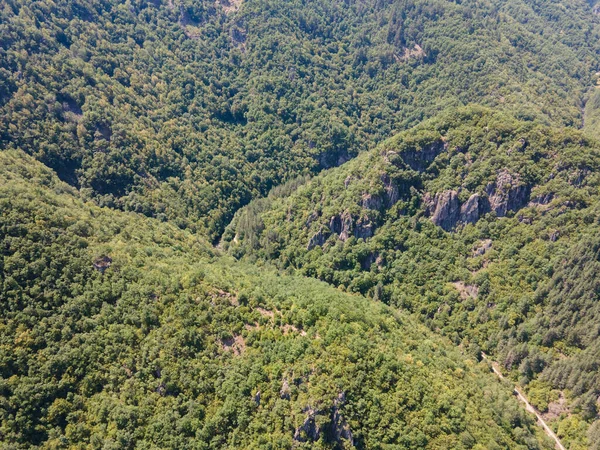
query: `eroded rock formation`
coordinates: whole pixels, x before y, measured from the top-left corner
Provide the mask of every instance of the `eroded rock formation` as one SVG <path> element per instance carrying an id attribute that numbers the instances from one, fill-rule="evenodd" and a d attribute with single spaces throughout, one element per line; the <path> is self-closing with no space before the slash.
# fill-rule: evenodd
<path id="1" fill-rule="evenodd" d="M 427 192 L 423 198 L 426 215 L 430 217 L 433 223 L 448 231 L 454 229 L 457 225 L 477 222 L 481 216 L 489 212 L 495 212 L 497 217 L 504 217 L 510 211 L 517 211 L 528 204 L 531 191 L 531 187 L 521 182 L 519 175 L 514 175 L 504 169 L 498 173 L 495 181 L 488 184 L 483 194 L 473 193 L 464 203 L 459 202 L 459 190 L 449 190 L 438 193 L 433 197 Z"/>

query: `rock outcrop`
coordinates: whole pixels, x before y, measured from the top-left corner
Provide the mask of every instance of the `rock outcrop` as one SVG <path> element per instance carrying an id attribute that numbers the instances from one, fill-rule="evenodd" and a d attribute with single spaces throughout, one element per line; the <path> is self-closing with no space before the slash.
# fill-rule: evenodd
<path id="1" fill-rule="evenodd" d="M 504 169 L 498 175 L 495 182 L 487 184 L 486 193 L 488 196 L 490 210 L 496 212 L 497 217 L 504 217 L 508 211 L 514 211 L 519 209 L 527 204 L 531 188 L 520 183 L 520 177 L 517 175 L 511 175 L 508 171 Z"/>
<path id="2" fill-rule="evenodd" d="M 486 239 L 481 241 L 473 248 L 474 249 L 472 253 L 474 257 L 485 255 L 492 247 L 492 240 L 490 239 Z"/>
<path id="3" fill-rule="evenodd" d="M 340 410 L 346 402 L 345 393 L 341 392 L 334 401 L 331 409 L 316 410 L 310 407 L 305 408 L 306 416 L 302 424 L 295 429 L 293 439 L 295 441 L 301 443 L 318 441 L 323 436 L 326 441 L 341 444 L 341 446 L 335 448 L 344 448 L 342 442 L 354 446 L 353 434 L 347 422 L 342 415 Z M 323 419 L 328 416 L 331 421 L 316 420 L 317 416 Z"/>
<path id="4" fill-rule="evenodd" d="M 361 198 L 360 205 L 363 209 L 368 209 L 381 211 L 381 210 L 390 208 L 400 200 L 401 192 L 408 191 L 409 186 L 402 185 L 398 185 L 395 181 L 391 179 L 387 173 L 383 173 L 380 178 L 384 188 L 382 193 L 377 194 L 363 193 Z"/>
<path id="5" fill-rule="evenodd" d="M 299 442 L 305 442 L 316 441 L 320 438 L 321 434 L 321 430 L 319 426 L 315 420 L 316 412 L 311 408 L 306 410 L 307 415 L 302 425 L 298 426 L 295 430 L 293 440 Z"/>
<path id="6" fill-rule="evenodd" d="M 353 235 L 358 239 L 362 238 L 363 239 L 371 238 L 374 234 L 375 228 L 374 224 L 368 216 L 364 215 L 357 220 Z"/>
<path id="7" fill-rule="evenodd" d="M 362 214 L 357 220 L 347 211 L 339 215 L 335 215 L 330 218 L 329 225 L 329 230 L 325 227 L 321 227 L 318 232 L 311 236 L 307 244 L 307 250 L 311 250 L 318 246 L 323 246 L 329 237 L 333 234 L 337 234 L 340 241 L 346 241 L 352 236 L 358 238 L 366 239 L 373 236 L 376 228 L 376 226 L 368 214 Z"/>
<path id="8" fill-rule="evenodd" d="M 484 205 L 480 198 L 479 194 L 472 194 L 469 198 L 460 208 L 459 221 L 465 224 L 470 223 L 474 223 L 478 221 Z"/>
<path id="9" fill-rule="evenodd" d="M 311 250 L 317 246 L 323 246 L 330 234 L 326 232 L 322 227 L 318 232 L 311 237 L 307 245 L 307 250 Z"/>
<path id="10" fill-rule="evenodd" d="M 346 241 L 352 234 L 353 226 L 354 222 L 350 213 L 346 211 L 341 215 L 340 220 L 341 226 L 339 236 L 339 240 Z"/>
<path id="11" fill-rule="evenodd" d="M 329 228 L 332 233 L 339 234 L 342 232 L 342 221 L 340 217 L 341 216 L 335 215 L 331 217 L 329 224 Z"/>
<path id="12" fill-rule="evenodd" d="M 448 231 L 455 227 L 459 219 L 461 207 L 458 198 L 458 192 L 453 190 L 451 191 L 446 191 L 435 195 L 432 206 L 433 212 L 431 219 L 433 223 L 441 227 L 445 230 Z"/>
<path id="13" fill-rule="evenodd" d="M 366 193 L 362 195 L 361 204 L 362 208 L 367 209 L 378 210 L 382 208 L 383 202 L 380 196 L 376 195 L 366 194 Z"/>
<path id="14" fill-rule="evenodd" d="M 317 159 L 321 168 L 327 169 L 340 166 L 351 159 L 350 154 L 345 150 L 341 150 L 339 151 L 330 151 L 322 153 L 318 155 Z"/>
<path id="15" fill-rule="evenodd" d="M 375 263 L 382 263 L 378 252 L 371 252 L 367 254 L 367 255 L 360 259 L 360 263 L 362 271 L 363 270 L 370 270 L 371 266 Z"/>
<path id="16" fill-rule="evenodd" d="M 385 196 L 384 194 L 384 203 L 386 208 L 390 208 L 399 201 L 400 197 L 400 189 L 398 185 L 390 179 L 387 173 L 385 173 L 381 176 L 381 180 L 384 185 Z"/>
<path id="17" fill-rule="evenodd" d="M 420 172 L 425 171 L 438 155 L 445 151 L 447 149 L 447 145 L 441 138 L 425 146 L 418 150 L 414 149 L 404 151 L 400 153 L 402 160 L 413 170 Z"/>
<path id="18" fill-rule="evenodd" d="M 535 197 L 529 202 L 529 206 L 534 206 L 532 207 L 543 205 L 548 205 L 554 198 L 554 194 L 552 193 L 548 193 L 543 195 L 539 195 Z"/>
<path id="19" fill-rule="evenodd" d="M 364 239 L 372 237 L 378 224 L 373 219 L 374 215 L 368 211 L 377 211 L 382 213 L 396 204 L 404 192 L 408 192 L 412 185 L 409 180 L 399 184 L 386 173 L 380 174 L 380 179 L 383 184 L 383 189 L 376 193 L 363 192 L 358 204 L 364 211 L 360 214 L 352 214 L 347 210 L 341 213 L 331 216 L 327 226 L 323 226 L 315 234 L 311 236 L 307 244 L 307 251 L 323 245 L 332 234 L 336 234 L 341 241 L 346 241 L 352 236 Z M 306 220 L 305 225 L 307 229 L 320 218 L 320 213 L 313 211 Z M 344 182 L 346 188 L 356 179 L 349 175 Z"/>
<path id="20" fill-rule="evenodd" d="M 343 406 L 346 401 L 345 393 L 341 392 L 335 400 L 331 419 L 331 434 L 334 441 L 339 442 L 343 440 L 347 441 L 352 448 L 354 445 L 353 436 L 350 428 L 348 424 L 341 414 L 339 409 Z"/>
<path id="21" fill-rule="evenodd" d="M 461 204 L 457 190 L 450 190 L 435 194 L 433 198 L 427 192 L 423 198 L 426 215 L 431 217 L 432 222 L 449 232 L 458 225 L 463 224 L 476 223 L 481 216 L 489 212 L 495 212 L 497 217 L 505 217 L 508 211 L 516 211 L 527 205 L 531 191 L 531 187 L 521 182 L 519 175 L 512 175 L 505 169 L 499 172 L 495 181 L 488 184 L 483 195 L 476 193 L 472 194 L 465 202 Z"/>
<path id="22" fill-rule="evenodd" d="M 288 380 L 284 378 L 281 389 L 280 390 L 280 398 L 283 399 L 290 400 L 291 396 L 291 389 L 289 385 Z"/>
<path id="23" fill-rule="evenodd" d="M 261 396 L 261 392 L 262 391 L 258 390 L 253 397 L 253 400 L 258 407 L 260 404 Z"/>
<path id="24" fill-rule="evenodd" d="M 102 274 L 109 268 L 111 267 L 112 263 L 112 258 L 106 255 L 96 258 L 93 262 L 93 267 Z"/>

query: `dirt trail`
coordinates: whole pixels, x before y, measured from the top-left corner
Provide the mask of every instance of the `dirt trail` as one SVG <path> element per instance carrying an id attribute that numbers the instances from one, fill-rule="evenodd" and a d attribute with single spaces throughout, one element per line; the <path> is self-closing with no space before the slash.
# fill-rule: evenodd
<path id="1" fill-rule="evenodd" d="M 543 419 L 539 413 L 528 401 L 524 394 L 515 385 L 514 391 L 521 402 L 525 404 L 525 407 L 528 412 L 533 413 L 544 430 L 546 434 L 554 440 L 556 444 L 556 448 L 560 450 L 566 450 L 556 435 Z M 498 367 L 499 367 L 497 362 L 489 360 L 486 354 L 482 352 L 483 359 L 490 362 L 492 367 L 493 372 L 501 379 L 503 380 L 505 379 Z"/>

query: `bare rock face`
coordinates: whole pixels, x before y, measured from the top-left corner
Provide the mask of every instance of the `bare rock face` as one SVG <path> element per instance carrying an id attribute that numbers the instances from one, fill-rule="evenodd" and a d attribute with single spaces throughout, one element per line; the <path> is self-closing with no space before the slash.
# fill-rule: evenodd
<path id="1" fill-rule="evenodd" d="M 386 208 L 389 208 L 396 204 L 400 198 L 400 190 L 397 184 L 392 181 L 387 174 L 382 174 L 381 179 L 384 185 L 385 194 L 384 203 Z"/>
<path id="2" fill-rule="evenodd" d="M 400 155 L 405 163 L 413 170 L 420 172 L 425 171 L 437 156 L 447 149 L 447 144 L 441 139 L 439 139 L 434 142 L 418 150 L 413 150 L 401 152 Z"/>
<path id="3" fill-rule="evenodd" d="M 458 198 L 458 193 L 453 190 L 436 194 L 433 200 L 434 209 L 433 214 L 431 219 L 433 223 L 443 228 L 444 230 L 449 231 L 455 227 L 460 217 L 460 204 Z"/>
<path id="4" fill-rule="evenodd" d="M 330 234 L 325 231 L 322 227 L 318 232 L 311 237 L 307 245 L 307 250 L 311 250 L 317 246 L 322 246 L 326 241 Z"/>
<path id="5" fill-rule="evenodd" d="M 582 187 L 587 177 L 590 173 L 590 170 L 586 168 L 582 169 L 580 169 L 573 172 L 573 173 L 569 174 L 569 184 L 576 187 Z"/>
<path id="6" fill-rule="evenodd" d="M 425 213 L 427 217 L 430 217 L 435 210 L 436 205 L 434 201 L 434 199 L 429 192 L 425 192 L 423 195 L 422 200 L 425 207 Z"/>
<path id="7" fill-rule="evenodd" d="M 378 210 L 382 208 L 383 204 L 382 199 L 377 195 L 365 194 L 362 195 L 361 204 L 362 208 L 367 209 Z"/>
<path id="8" fill-rule="evenodd" d="M 335 215 L 331 217 L 329 225 L 329 228 L 331 232 L 336 234 L 340 234 L 342 230 L 342 222 L 339 216 Z"/>
<path id="9" fill-rule="evenodd" d="M 345 448 L 344 444 L 349 444 L 354 447 L 353 435 L 347 422 L 342 415 L 340 410 L 346 402 L 345 393 L 341 391 L 333 403 L 333 407 L 321 410 L 316 410 L 310 407 L 305 408 L 306 416 L 303 423 L 295 429 L 293 439 L 296 442 L 317 442 L 323 435 L 327 442 L 331 442 L 339 444 L 334 448 Z M 318 420 L 316 419 L 318 415 L 322 418 L 329 417 L 329 421 Z M 319 423 L 323 424 L 322 428 Z"/>
<path id="10" fill-rule="evenodd" d="M 480 241 L 473 249 L 473 253 L 472 251 L 473 256 L 481 256 L 487 253 L 492 247 L 492 240 L 490 239 L 486 239 L 482 241 Z"/>
<path id="11" fill-rule="evenodd" d="M 544 195 L 539 195 L 535 197 L 529 202 L 529 206 L 534 206 L 547 205 L 554 199 L 554 195 L 553 193 L 549 193 Z"/>
<path id="12" fill-rule="evenodd" d="M 288 382 L 285 378 L 282 383 L 282 386 L 280 390 L 280 398 L 290 400 L 291 396 L 291 390 Z"/>
<path id="13" fill-rule="evenodd" d="M 321 230 L 310 239 L 309 246 L 313 243 L 312 248 L 317 245 L 322 245 L 331 233 L 337 234 L 340 240 L 345 241 L 357 233 L 357 227 L 355 227 L 355 220 L 347 210 L 340 215 L 335 215 L 330 218 L 329 225 L 330 234 L 323 230 Z M 361 222 L 360 226 L 364 228 L 367 224 Z M 325 235 L 325 239 L 321 238 Z M 321 236 L 318 236 L 320 232 Z"/>
<path id="14" fill-rule="evenodd" d="M 381 210 L 390 208 L 399 201 L 401 188 L 405 188 L 400 186 L 390 178 L 388 174 L 384 173 L 380 178 L 383 183 L 384 187 L 383 193 L 374 195 L 365 192 L 362 196 L 360 204 L 363 209 Z"/>
<path id="15" fill-rule="evenodd" d="M 112 258 L 108 256 L 104 255 L 95 259 L 93 262 L 93 267 L 102 274 L 109 268 L 111 267 L 112 263 Z"/>
<path id="16" fill-rule="evenodd" d="M 490 210 L 496 212 L 497 217 L 504 217 L 508 211 L 518 210 L 527 204 L 529 196 L 531 190 L 529 186 L 520 184 L 520 177 L 517 175 L 512 175 L 505 169 L 499 173 L 495 182 L 488 184 L 486 191 L 489 201 Z"/>
<path id="17" fill-rule="evenodd" d="M 329 222 L 329 232 L 325 229 L 321 228 L 309 241 L 307 248 L 309 250 L 317 246 L 322 246 L 331 234 L 337 234 L 340 240 L 345 242 L 352 236 L 365 239 L 372 237 L 374 234 L 376 226 L 366 213 L 357 220 L 347 211 L 339 215 L 332 216 Z"/>
<path id="18" fill-rule="evenodd" d="M 341 414 L 339 409 L 346 401 L 345 393 L 342 391 L 334 401 L 334 404 L 331 421 L 331 434 L 336 443 L 344 440 L 348 442 L 352 448 L 354 445 L 353 436 L 350 428 L 348 424 Z"/>
<path id="19" fill-rule="evenodd" d="M 364 258 L 360 259 L 360 263 L 362 271 L 363 270 L 370 270 L 371 266 L 379 260 L 379 253 L 377 252 L 372 252 L 367 254 Z"/>
<path id="20" fill-rule="evenodd" d="M 261 390 L 257 391 L 253 397 L 253 401 L 255 402 L 257 406 L 260 405 L 261 395 Z"/>
<path id="21" fill-rule="evenodd" d="M 459 221 L 466 224 L 469 223 L 474 223 L 478 221 L 480 217 L 480 207 L 484 205 L 481 201 L 479 194 L 472 194 L 469 198 L 460 208 L 460 214 Z"/>
<path id="22" fill-rule="evenodd" d="M 348 175 L 345 180 L 344 183 L 345 188 L 347 189 L 350 184 L 353 180 L 353 177 L 350 175 Z"/>
<path id="23" fill-rule="evenodd" d="M 383 190 L 375 194 L 366 192 L 362 194 L 359 204 L 363 211 L 362 216 L 353 215 L 346 211 L 334 215 L 329 218 L 328 228 L 324 225 L 319 231 L 312 236 L 307 244 L 307 250 L 310 250 L 318 246 L 322 246 L 332 234 L 338 235 L 339 239 L 344 242 L 352 236 L 365 239 L 372 237 L 374 234 L 378 224 L 372 220 L 373 215 L 366 210 L 383 212 L 391 207 L 398 202 L 401 196 L 401 192 L 408 190 L 411 184 L 407 183 L 398 185 L 386 172 L 381 175 L 381 180 L 383 184 Z M 315 222 L 320 219 L 321 213 L 317 211 L 313 211 L 308 217 L 305 222 L 305 227 L 308 228 Z M 355 180 L 349 175 L 344 182 L 346 187 Z"/>
<path id="24" fill-rule="evenodd" d="M 368 216 L 363 216 L 356 221 L 356 226 L 354 230 L 354 235 L 357 239 L 360 238 L 366 239 L 374 236 L 375 226 Z"/>
<path id="25" fill-rule="evenodd" d="M 301 425 L 295 429 L 293 440 L 299 442 L 304 442 L 315 441 L 319 440 L 321 434 L 321 430 L 315 420 L 316 413 L 313 409 L 309 409 L 306 411 L 307 415 L 302 425 Z"/>
<path id="26" fill-rule="evenodd" d="M 349 212 L 345 211 L 340 218 L 341 222 L 341 230 L 339 234 L 339 240 L 346 241 L 352 234 L 354 223 L 353 219 Z"/>
<path id="27" fill-rule="evenodd" d="M 487 212 L 494 211 L 498 217 L 504 217 L 508 211 L 516 211 L 527 205 L 530 197 L 531 187 L 521 183 L 519 175 L 512 175 L 505 169 L 498 173 L 496 180 L 488 184 L 484 196 L 477 193 L 472 194 L 467 201 L 461 204 L 456 190 L 451 190 L 438 193 L 433 197 L 427 192 L 423 197 L 426 215 L 431 217 L 432 222 L 449 232 L 460 224 L 476 223 Z M 549 201 L 550 198 L 541 201 Z"/>
<path id="28" fill-rule="evenodd" d="M 317 246 L 321 246 L 325 244 L 326 240 L 333 234 L 337 234 L 339 239 L 344 242 L 352 236 L 365 239 L 372 237 L 376 229 L 376 225 L 367 214 L 363 214 L 357 221 L 347 210 L 340 215 L 335 215 L 330 218 L 329 225 L 329 229 L 322 227 L 309 240 L 307 246 L 307 250 L 311 250 Z"/>

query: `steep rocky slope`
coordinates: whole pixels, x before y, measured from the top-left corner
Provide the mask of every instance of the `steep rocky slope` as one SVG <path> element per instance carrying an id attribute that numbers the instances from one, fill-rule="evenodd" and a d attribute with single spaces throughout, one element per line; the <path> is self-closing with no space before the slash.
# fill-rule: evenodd
<path id="1" fill-rule="evenodd" d="M 549 447 L 530 419 L 479 359 L 482 349 L 500 363 L 508 378 L 520 384 L 570 450 L 600 448 L 600 338 L 597 277 L 600 272 L 598 172 L 600 25 L 596 2 L 581 0 L 318 0 L 5 0 L 0 3 L 0 448 L 211 448 L 536 449 Z"/>

